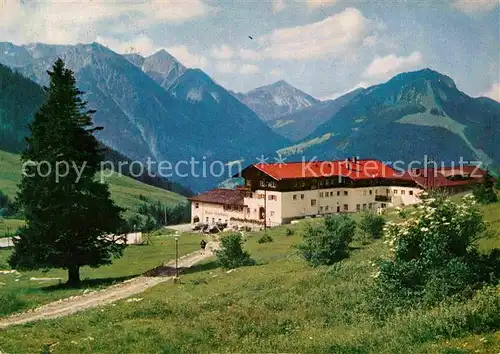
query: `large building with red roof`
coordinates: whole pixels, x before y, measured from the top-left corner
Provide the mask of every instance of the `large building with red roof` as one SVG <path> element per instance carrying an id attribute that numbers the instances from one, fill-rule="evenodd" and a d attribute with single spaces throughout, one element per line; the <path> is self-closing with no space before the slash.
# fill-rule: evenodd
<path id="1" fill-rule="evenodd" d="M 352 158 L 344 160 L 265 164 L 253 164 L 244 169 L 241 173 L 246 185 L 233 189 L 215 189 L 190 198 L 192 205 L 192 223 L 203 223 L 250 224 L 262 226 L 274 226 L 289 222 L 294 219 L 327 214 L 375 210 L 379 211 L 387 207 L 407 205 L 420 202 L 419 195 L 423 190 L 438 188 L 453 193 L 462 191 L 481 181 L 485 173 L 482 169 L 472 166 L 447 167 L 428 169 L 412 169 L 408 171 L 398 170 L 377 160 Z"/>

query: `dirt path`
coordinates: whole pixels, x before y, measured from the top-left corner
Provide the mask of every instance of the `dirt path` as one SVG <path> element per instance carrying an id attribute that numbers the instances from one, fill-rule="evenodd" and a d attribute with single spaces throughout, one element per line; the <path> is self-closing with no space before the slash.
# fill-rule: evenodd
<path id="1" fill-rule="evenodd" d="M 172 279 L 172 276 L 166 277 L 152 277 L 140 276 L 102 290 L 91 292 L 81 295 L 59 300 L 29 311 L 11 316 L 4 319 L 0 319 L 0 329 L 13 325 L 23 324 L 40 320 L 50 319 L 67 316 L 81 311 L 109 304 L 114 302 L 143 292 L 149 288 Z M 205 259 L 213 255 L 212 250 L 219 246 L 217 242 L 209 242 L 207 246 L 207 251 L 203 256 L 197 251 L 179 258 L 178 266 L 182 268 L 188 268 Z M 166 266 L 171 266 L 175 265 L 175 261 L 171 261 Z"/>

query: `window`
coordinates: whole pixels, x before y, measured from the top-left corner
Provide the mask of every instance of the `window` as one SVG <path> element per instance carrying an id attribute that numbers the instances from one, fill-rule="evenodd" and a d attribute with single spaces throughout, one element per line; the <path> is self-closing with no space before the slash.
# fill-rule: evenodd
<path id="1" fill-rule="evenodd" d="M 367 195 L 367 191 L 365 190 L 363 190 L 363 195 L 366 196 Z"/>
<path id="2" fill-rule="evenodd" d="M 369 209 L 372 209 L 373 207 L 373 203 L 369 203 Z"/>
<path id="3" fill-rule="evenodd" d="M 275 195 L 269 195 L 268 198 L 268 200 L 272 201 L 271 200 L 277 201 L 275 200 L 277 200 L 277 196 Z"/>
<path id="4" fill-rule="evenodd" d="M 325 186 L 329 186 L 330 184 L 330 180 L 326 179 L 328 180 L 325 180 Z"/>
<path id="5" fill-rule="evenodd" d="M 343 207 L 344 211 L 348 211 L 348 204 L 344 204 Z"/>
<path id="6" fill-rule="evenodd" d="M 386 194 L 389 195 L 390 193 L 390 189 L 386 189 Z"/>
<path id="7" fill-rule="evenodd" d="M 311 199 L 311 206 L 315 206 L 316 204 L 316 199 Z"/>
<path id="8" fill-rule="evenodd" d="M 215 224 L 215 218 L 212 218 L 212 224 Z"/>
<path id="9" fill-rule="evenodd" d="M 275 214 L 275 212 L 274 211 L 270 211 L 270 216 L 274 216 Z"/>
<path id="10" fill-rule="evenodd" d="M 373 191 L 371 190 L 369 190 L 369 195 L 372 195 L 373 193 Z"/>
<path id="11" fill-rule="evenodd" d="M 401 190 L 401 194 L 404 195 L 405 195 L 405 190 Z"/>
<path id="12" fill-rule="evenodd" d="M 323 212 L 323 206 L 320 206 L 320 212 Z"/>
<path id="13" fill-rule="evenodd" d="M 322 192 L 320 192 L 319 195 L 320 198 L 323 198 L 324 197 L 324 193 Z"/>
<path id="14" fill-rule="evenodd" d="M 322 179 L 321 181 L 320 179 L 319 184 L 320 187 L 324 185 L 324 181 Z"/>
<path id="15" fill-rule="evenodd" d="M 356 205 L 356 210 L 359 211 L 361 210 L 361 205 L 359 204 Z"/>
<path id="16" fill-rule="evenodd" d="M 367 206 L 368 205 L 364 203 L 362 206 L 363 210 L 366 210 Z"/>
<path id="17" fill-rule="evenodd" d="M 301 200 L 305 199 L 304 198 L 304 194 L 301 194 Z"/>
<path id="18" fill-rule="evenodd" d="M 295 193 L 293 196 L 293 200 L 297 200 L 297 196 Z"/>
<path id="19" fill-rule="evenodd" d="M 340 191 L 337 191 L 337 196 L 340 196 Z"/>
<path id="20" fill-rule="evenodd" d="M 325 210 L 328 211 L 329 211 L 329 206 L 325 206 Z"/>
<path id="21" fill-rule="evenodd" d="M 344 196 L 348 196 L 348 191 L 344 191 Z"/>
<path id="22" fill-rule="evenodd" d="M 332 192 L 334 191 L 330 192 L 330 196 L 333 197 L 334 196 L 334 192 Z"/>
<path id="23" fill-rule="evenodd" d="M 265 194 L 258 194 L 258 199 L 265 199 Z"/>
<path id="24" fill-rule="evenodd" d="M 413 195 L 414 193 L 414 192 L 410 190 L 409 193 L 409 195 Z"/>
<path id="25" fill-rule="evenodd" d="M 397 195 L 399 193 L 397 192 L 399 191 L 395 190 L 393 191 L 394 195 Z"/>
<path id="26" fill-rule="evenodd" d="M 276 188 L 277 185 L 275 181 L 272 181 L 268 183 L 268 186 L 271 188 Z"/>
<path id="27" fill-rule="evenodd" d="M 375 193 L 376 196 L 378 194 L 378 190 L 376 188 Z"/>
<path id="28" fill-rule="evenodd" d="M 209 217 L 206 217 L 206 223 L 210 222 L 209 221 Z"/>
<path id="29" fill-rule="evenodd" d="M 305 181 L 301 181 L 300 183 L 300 187 L 305 187 Z"/>
<path id="30" fill-rule="evenodd" d="M 260 187 L 265 187 L 266 185 L 264 180 L 261 180 L 260 183 Z"/>
<path id="31" fill-rule="evenodd" d="M 199 207 L 199 203 L 195 203 L 195 208 L 198 209 Z"/>

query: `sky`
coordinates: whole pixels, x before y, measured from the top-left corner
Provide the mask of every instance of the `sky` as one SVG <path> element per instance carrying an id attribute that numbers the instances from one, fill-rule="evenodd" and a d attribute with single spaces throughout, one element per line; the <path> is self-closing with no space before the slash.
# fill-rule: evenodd
<path id="1" fill-rule="evenodd" d="M 334 98 L 357 87 L 365 87 L 386 81 L 397 73 L 429 67 L 453 78 L 459 89 L 472 96 L 487 96 L 500 101 L 500 0 L 495 0 L 305 0 L 301 1 L 289 0 L 218 0 L 108 1 L 90 0 L 70 1 L 0 0 L 0 40 L 21 44 L 37 42 L 56 44 L 70 44 L 98 42 L 119 53 L 137 53 L 146 56 L 164 48 L 186 66 L 201 68 L 225 88 L 242 92 L 283 79 L 298 88 L 320 99 Z"/>

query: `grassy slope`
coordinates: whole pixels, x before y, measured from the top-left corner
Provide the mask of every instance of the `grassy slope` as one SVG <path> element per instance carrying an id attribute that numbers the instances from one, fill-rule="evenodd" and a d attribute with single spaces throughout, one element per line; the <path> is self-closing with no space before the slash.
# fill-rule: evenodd
<path id="1" fill-rule="evenodd" d="M 162 284 L 141 295 L 144 300 L 138 303 L 120 301 L 117 305 L 89 311 L 77 316 L 12 328 L 0 333 L 0 342 L 4 351 L 39 352 L 45 343 L 59 343 L 51 348 L 53 353 L 80 352 L 160 352 L 166 353 L 227 352 L 389 353 L 499 353 L 500 333 L 471 333 L 464 326 L 465 317 L 477 313 L 480 304 L 474 300 L 442 308 L 438 310 L 414 311 L 395 316 L 382 323 L 374 321 L 363 309 L 363 297 L 372 280 L 373 268 L 367 263 L 381 255 L 386 247 L 380 240 L 368 245 L 355 244 L 351 257 L 329 269 L 324 267 L 312 268 L 294 253 L 293 246 L 299 241 L 305 222 L 299 224 L 274 228 L 269 231 L 274 239 L 273 243 L 257 244 L 260 233 L 248 233 L 246 247 L 260 264 L 254 267 L 241 268 L 229 273 L 216 268 L 212 260 L 182 276 L 183 285 Z M 483 208 L 491 229 L 497 232 L 496 238 L 482 243 L 481 248 L 500 247 L 499 225 L 500 203 Z M 286 237 L 287 226 L 296 230 L 294 236 Z M 314 224 L 322 221 L 311 219 Z"/>
<path id="2" fill-rule="evenodd" d="M 175 205 L 186 202 L 186 198 L 178 194 L 145 184 L 119 174 L 114 174 L 110 177 L 105 179 L 110 183 L 110 190 L 112 194 L 112 198 L 121 206 L 127 209 L 126 216 L 129 216 L 136 211 L 137 207 L 141 202 L 138 198 L 141 194 L 153 200 L 158 200 L 167 205 Z M 20 181 L 21 167 L 22 166 L 18 155 L 0 151 L 0 189 L 11 197 L 15 196 L 17 189 L 17 185 Z"/>
<path id="3" fill-rule="evenodd" d="M 80 294 L 87 288 L 98 288 L 139 275 L 146 271 L 175 258 L 175 242 L 171 236 L 157 236 L 151 237 L 153 244 L 127 247 L 123 257 L 114 261 L 112 265 L 102 267 L 97 269 L 86 267 L 82 268 L 81 278 L 86 279 L 81 289 L 67 289 L 58 285 L 59 281 L 55 280 L 42 282 L 28 280 L 32 277 L 41 278 L 61 278 L 64 283 L 67 275 L 65 270 L 51 270 L 47 272 L 38 271 L 22 272 L 19 276 L 15 274 L 0 275 L 0 298 L 0 316 L 32 308 L 65 297 Z M 181 238 L 179 242 L 179 254 L 183 255 L 194 251 L 200 247 L 201 235 L 190 235 Z M 0 270 L 8 269 L 7 260 L 12 250 L 0 249 Z M 0 352 L 3 350 L 0 343 Z"/>

